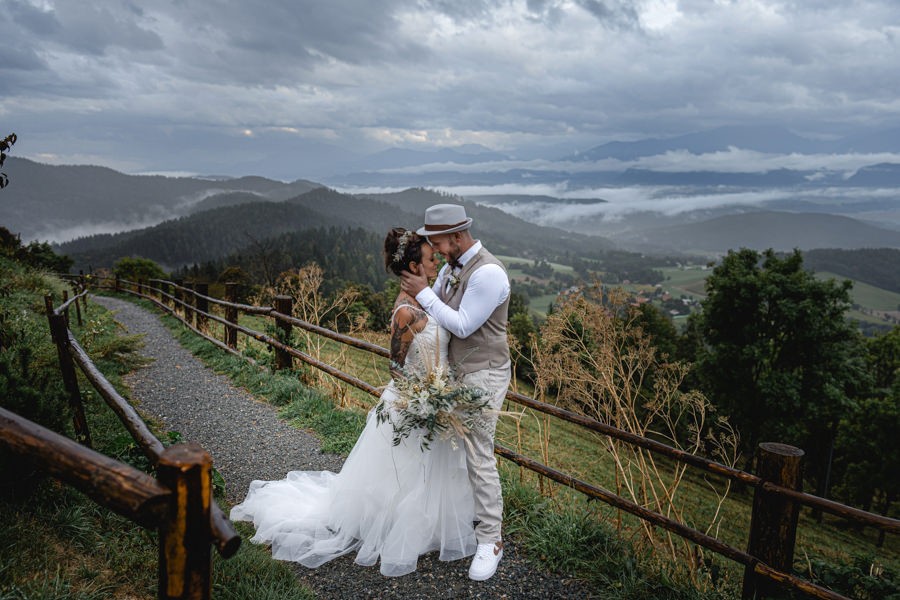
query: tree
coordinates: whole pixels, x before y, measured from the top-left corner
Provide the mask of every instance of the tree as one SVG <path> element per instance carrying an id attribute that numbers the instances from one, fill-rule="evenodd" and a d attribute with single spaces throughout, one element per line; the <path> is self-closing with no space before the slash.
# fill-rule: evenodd
<path id="1" fill-rule="evenodd" d="M 73 264 L 73 260 L 65 255 L 57 255 L 48 243 L 33 241 L 23 247 L 20 236 L 11 232 L 4 227 L 0 227 L 0 255 L 4 255 L 16 261 L 36 268 L 58 273 L 67 273 Z"/>
<path id="2" fill-rule="evenodd" d="M 892 503 L 900 496 L 900 480 L 896 475 L 900 470 L 900 449 L 895 442 L 900 425 L 900 325 L 888 333 L 867 341 L 869 372 L 873 374 L 873 385 L 870 395 L 860 400 L 857 407 L 842 420 L 836 445 L 836 492 L 842 500 L 869 510 L 874 508 L 887 516 Z M 883 530 L 879 538 L 879 546 L 883 538 Z"/>
<path id="3" fill-rule="evenodd" d="M 678 335 L 677 330 L 673 323 L 671 318 L 659 309 L 648 303 L 637 305 L 634 311 L 635 325 L 640 326 L 645 333 L 650 336 L 652 345 L 656 348 L 658 354 L 672 359 L 676 358 Z"/>
<path id="4" fill-rule="evenodd" d="M 158 264 L 149 259 L 141 257 L 124 257 L 116 262 L 113 271 L 116 276 L 132 281 L 155 279 L 161 279 L 165 278 L 166 274 Z"/>
<path id="5" fill-rule="evenodd" d="M 7 157 L 7 151 L 10 150 L 12 145 L 16 143 L 17 139 L 17 135 L 15 133 L 11 133 L 0 142 L 0 167 L 2 167 Z M 8 185 L 9 179 L 5 173 L 0 172 L 0 190 Z"/>
<path id="6" fill-rule="evenodd" d="M 839 422 L 867 382 L 862 339 L 844 318 L 850 303 L 851 281 L 820 281 L 804 268 L 799 250 L 781 258 L 770 249 L 761 255 L 753 250 L 730 251 L 706 282 L 707 297 L 702 303 L 702 313 L 695 315 L 692 330 L 700 337 L 696 369 L 701 386 L 717 406 L 727 414 L 740 434 L 749 457 L 763 439 L 794 444 L 804 449 L 819 494 L 827 492 L 829 468 Z"/>

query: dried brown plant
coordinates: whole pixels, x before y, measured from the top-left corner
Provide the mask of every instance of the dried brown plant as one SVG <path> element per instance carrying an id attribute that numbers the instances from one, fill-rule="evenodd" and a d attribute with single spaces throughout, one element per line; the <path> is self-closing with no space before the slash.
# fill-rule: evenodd
<path id="1" fill-rule="evenodd" d="M 276 295 L 286 295 L 293 299 L 292 316 L 306 322 L 333 330 L 338 330 L 337 323 L 349 314 L 349 308 L 358 298 L 359 293 L 350 287 L 327 296 L 321 292 L 324 279 L 324 270 L 314 262 L 302 267 L 282 272 L 277 278 L 274 285 L 264 287 L 255 298 L 256 304 L 271 306 Z M 295 326 L 293 346 L 311 356 L 345 371 L 350 359 L 348 355 L 349 347 L 344 344 L 332 344 L 326 361 L 323 357 L 328 339 Z M 345 407 L 351 402 L 347 387 L 338 380 L 318 369 L 306 369 L 306 383 L 330 393 L 340 407 Z M 349 334 L 353 335 L 365 327 L 365 315 L 358 315 L 352 322 Z"/>
<path id="2" fill-rule="evenodd" d="M 690 366 L 661 356 L 652 344 L 652 339 L 638 324 L 636 311 L 629 304 L 627 295 L 620 289 L 606 290 L 597 282 L 564 297 L 542 327 L 533 349 L 537 397 L 631 433 L 657 440 L 689 453 L 705 455 L 732 466 L 737 462 L 737 436 L 726 420 L 717 417 L 710 402 L 699 391 L 682 391 L 681 386 Z M 598 435 L 598 439 L 614 462 L 617 493 L 637 504 L 680 522 L 686 523 L 684 503 L 677 493 L 687 466 L 610 437 Z M 687 560 L 695 573 L 701 559 L 686 541 L 654 528 L 647 521 L 641 521 L 639 538 L 675 559 Z M 688 524 L 708 532 L 717 525 L 721 507 L 728 492 L 727 483 L 720 492 L 710 484 L 718 500 L 712 521 L 706 525 Z"/>

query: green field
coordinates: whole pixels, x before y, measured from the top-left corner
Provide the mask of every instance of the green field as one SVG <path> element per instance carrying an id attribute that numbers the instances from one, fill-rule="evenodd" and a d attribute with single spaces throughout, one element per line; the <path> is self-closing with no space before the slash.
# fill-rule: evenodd
<path id="1" fill-rule="evenodd" d="M 663 272 L 665 279 L 662 284 L 673 296 L 685 295 L 698 299 L 702 299 L 706 296 L 704 287 L 706 278 L 711 271 L 707 269 L 699 267 L 680 268 L 670 267 L 660 267 L 659 270 Z"/>
<path id="2" fill-rule="evenodd" d="M 496 255 L 496 257 L 508 266 L 517 263 L 525 263 L 530 265 L 534 263 L 534 259 L 523 258 L 501 255 Z M 574 274 L 574 269 L 570 266 L 551 262 L 550 265 L 556 272 L 568 274 Z M 510 269 L 510 274 L 512 277 L 514 272 L 521 274 L 521 270 L 515 269 Z"/>
<path id="3" fill-rule="evenodd" d="M 850 293 L 854 303 L 866 308 L 879 311 L 896 311 L 900 310 L 900 294 L 875 287 L 865 283 L 857 281 L 853 281 L 853 288 Z M 832 279 L 843 280 L 845 278 L 830 272 L 817 272 L 816 277 L 820 279 Z"/>
<path id="4" fill-rule="evenodd" d="M 705 298 L 704 283 L 707 275 L 712 271 L 696 267 L 686 269 L 674 268 L 660 268 L 666 277 L 663 286 L 674 296 L 686 295 L 699 299 Z M 900 311 L 900 294 L 886 290 L 861 282 L 853 280 L 853 287 L 850 293 L 853 303 L 868 311 Z M 884 319 L 853 308 L 847 313 L 850 318 L 868 322 L 882 324 L 887 323 Z M 833 279 L 842 280 L 847 278 L 828 272 L 818 272 L 814 275 L 821 280 Z"/>

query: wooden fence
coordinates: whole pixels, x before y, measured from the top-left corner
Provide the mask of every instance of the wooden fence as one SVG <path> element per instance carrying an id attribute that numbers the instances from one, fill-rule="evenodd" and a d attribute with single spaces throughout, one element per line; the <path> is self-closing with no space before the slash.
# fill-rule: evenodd
<path id="1" fill-rule="evenodd" d="M 797 523 L 801 506 L 811 507 L 887 533 L 900 533 L 900 520 L 867 512 L 801 491 L 800 463 L 804 451 L 784 444 L 762 442 L 758 449 L 756 474 L 746 472 L 616 428 L 593 419 L 509 390 L 506 398 L 523 406 L 672 459 L 703 471 L 741 483 L 755 489 L 747 551 L 741 550 L 609 491 L 552 468 L 496 443 L 495 454 L 527 469 L 640 518 L 744 566 L 742 598 L 758 598 L 770 595 L 779 587 L 799 590 L 812 598 L 841 599 L 845 596 L 791 574 Z M 226 284 L 226 300 L 209 296 L 207 284 L 192 284 L 152 279 L 147 282 L 131 282 L 117 278 L 98 281 L 100 287 L 147 299 L 174 316 L 196 333 L 227 352 L 241 356 L 237 348 L 237 333 L 241 333 L 273 348 L 276 369 L 291 368 L 294 357 L 378 398 L 380 389 L 263 333 L 238 324 L 239 313 L 269 317 L 286 336 L 295 327 L 388 359 L 391 355 L 386 348 L 312 324 L 292 316 L 292 298 L 285 296 L 276 296 L 274 308 L 236 303 L 236 284 Z M 223 341 L 206 333 L 208 321 L 219 322 L 224 328 Z M 212 313 L 210 305 L 221 307 L 224 318 Z"/>
<path id="2" fill-rule="evenodd" d="M 87 308 L 87 290 L 82 277 L 74 279 L 75 295 L 70 299 L 65 291 L 62 305 L 54 309 L 49 295 L 45 300 L 52 338 L 57 347 L 61 372 L 73 417 L 76 442 L 0 408 L 0 444 L 61 481 L 82 491 L 96 502 L 147 528 L 158 529 L 159 535 L 158 598 L 167 600 L 210 599 L 211 571 L 210 544 L 214 544 L 222 557 L 229 558 L 237 552 L 242 540 L 211 496 L 211 458 L 203 448 L 193 443 L 178 444 L 167 448 L 151 433 L 137 413 L 101 373 L 75 338 L 68 326 L 69 310 L 74 306 L 79 325 Z M 156 469 L 157 478 L 91 449 L 92 441 L 81 398 L 75 364 L 115 413 Z"/>

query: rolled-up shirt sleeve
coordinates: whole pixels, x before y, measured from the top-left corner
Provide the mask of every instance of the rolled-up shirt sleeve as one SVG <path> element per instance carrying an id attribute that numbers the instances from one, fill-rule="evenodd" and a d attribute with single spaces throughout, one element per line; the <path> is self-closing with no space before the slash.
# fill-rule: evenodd
<path id="1" fill-rule="evenodd" d="M 510 292 L 509 280 L 504 270 L 497 264 L 488 264 L 480 267 L 472 272 L 458 310 L 453 309 L 440 300 L 436 293 L 443 283 L 446 274 L 443 268 L 436 281 L 433 288 L 425 288 L 416 296 L 416 300 L 443 327 L 459 338 L 467 338 L 485 323 L 496 308 L 506 300 Z"/>

